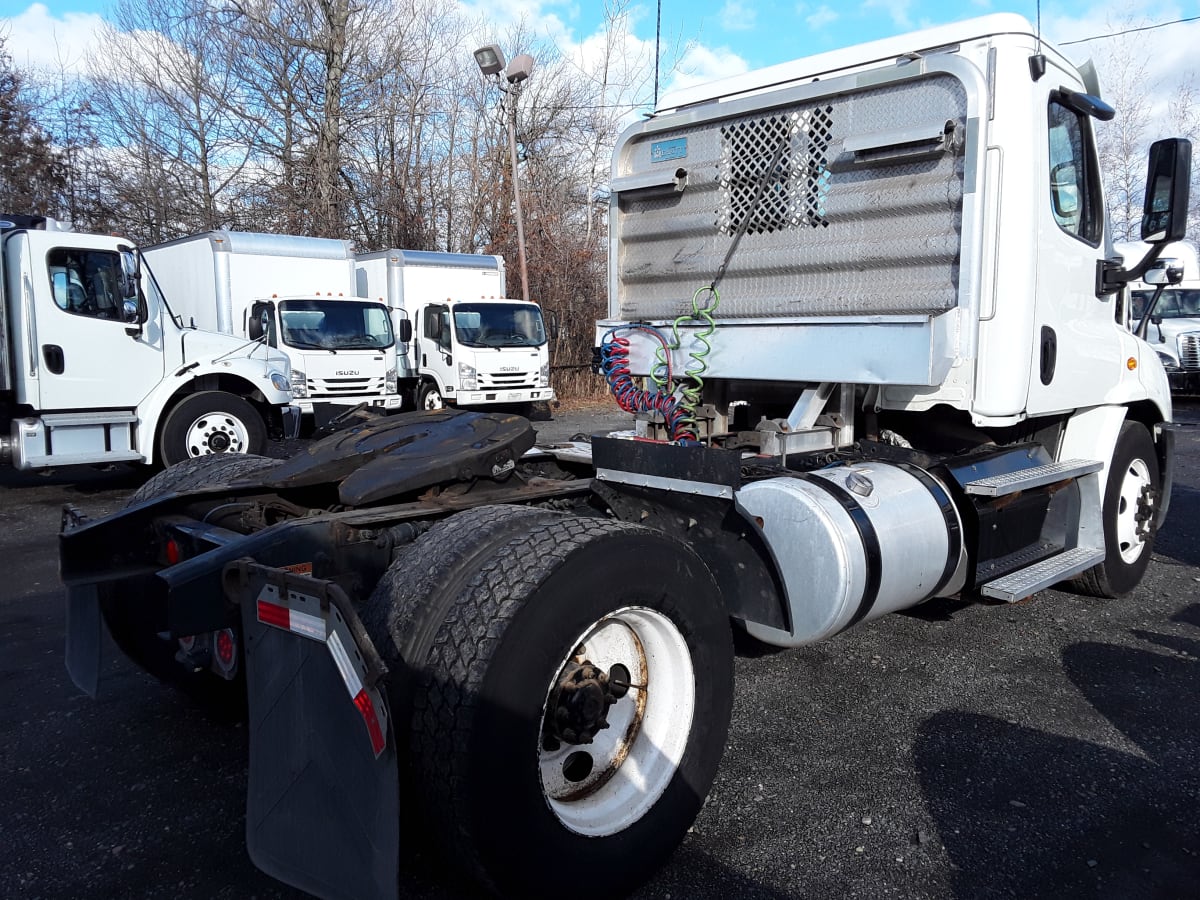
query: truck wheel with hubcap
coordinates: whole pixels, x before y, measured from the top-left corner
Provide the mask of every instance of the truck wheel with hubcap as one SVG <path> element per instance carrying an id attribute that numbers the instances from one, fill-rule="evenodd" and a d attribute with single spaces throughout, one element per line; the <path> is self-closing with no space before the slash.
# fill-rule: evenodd
<path id="1" fill-rule="evenodd" d="M 643 880 L 680 842 L 699 811 L 715 776 L 729 725 L 732 695 L 732 651 L 729 622 L 712 576 L 694 551 L 674 538 L 628 523 L 562 515 L 514 520 L 454 572 L 448 595 L 430 594 L 427 651 L 416 669 L 410 737 L 414 777 L 423 808 L 452 859 L 464 862 L 484 884 L 512 896 L 542 895 L 580 882 L 599 896 L 622 892 Z"/>
<path id="2" fill-rule="evenodd" d="M 204 391 L 187 396 L 169 412 L 163 425 L 160 444 L 160 457 L 165 465 L 171 465 L 187 458 L 221 454 L 258 454 L 265 448 L 266 430 L 260 414 L 247 400 L 223 391 Z"/>
<path id="3" fill-rule="evenodd" d="M 1122 425 L 1109 470 L 1103 505 L 1103 523 L 1106 552 L 1104 561 L 1071 581 L 1071 587 L 1083 593 L 1100 597 L 1112 598 L 1129 592 L 1141 581 L 1151 559 L 1161 488 L 1159 467 L 1153 441 L 1144 425 L 1134 421 L 1127 421 Z"/>
<path id="4" fill-rule="evenodd" d="M 445 403 L 441 391 L 435 382 L 424 382 L 421 387 L 418 396 L 418 408 L 426 410 L 439 410 L 445 408 Z"/>

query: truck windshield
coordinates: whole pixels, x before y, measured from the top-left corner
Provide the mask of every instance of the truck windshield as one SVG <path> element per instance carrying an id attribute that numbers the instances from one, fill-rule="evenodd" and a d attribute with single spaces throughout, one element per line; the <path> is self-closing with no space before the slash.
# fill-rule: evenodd
<path id="1" fill-rule="evenodd" d="M 539 346 L 547 342 L 541 311 L 537 306 L 517 303 L 464 303 L 454 305 L 454 320 L 457 339 L 463 345 L 477 347 Z"/>
<path id="2" fill-rule="evenodd" d="M 315 299 L 287 300 L 280 302 L 279 311 L 282 339 L 285 344 L 297 349 L 338 350 L 381 350 L 391 346 L 394 340 L 387 307 L 376 302 L 332 299 Z"/>
<path id="3" fill-rule="evenodd" d="M 1183 318 L 1200 318 L 1200 289 L 1166 288 L 1155 309 L 1155 313 L 1164 319 Z M 1153 295 L 1154 290 L 1137 290 L 1131 292 L 1131 314 L 1136 323 L 1144 314 L 1147 304 Z"/>

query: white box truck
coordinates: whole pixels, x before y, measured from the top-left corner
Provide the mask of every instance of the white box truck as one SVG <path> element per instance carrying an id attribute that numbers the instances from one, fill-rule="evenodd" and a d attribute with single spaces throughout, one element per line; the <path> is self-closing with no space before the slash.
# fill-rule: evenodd
<path id="1" fill-rule="evenodd" d="M 1172 391 L 1192 395 L 1200 393 L 1200 267 L 1195 246 L 1187 242 L 1176 242 L 1167 246 L 1158 260 L 1145 274 L 1142 279 L 1129 285 L 1125 311 L 1131 330 L 1137 330 L 1158 354 L 1165 368 Z M 1128 259 L 1139 259 L 1149 251 L 1148 245 L 1140 242 L 1116 244 L 1116 249 Z M 1148 306 L 1160 284 L 1163 292 L 1151 312 L 1149 322 L 1141 322 L 1148 311 Z M 1180 279 L 1177 283 L 1169 283 L 1167 272 L 1173 269 L 1178 271 Z"/>
<path id="2" fill-rule="evenodd" d="M 356 296 L 354 252 L 349 241 L 300 236 L 214 230 L 147 247 L 143 251 L 177 312 L 204 328 L 254 340 L 263 336 L 291 358 L 293 399 L 303 415 L 319 424 L 346 409 L 364 402 L 386 411 L 400 410 L 402 402 L 397 383 L 395 340 L 389 312 L 384 305 Z"/>
<path id="3" fill-rule="evenodd" d="M 321 897 L 396 898 L 400 860 L 414 853 L 413 835 L 430 836 L 488 891 L 512 897 L 548 897 L 581 882 L 588 894 L 623 896 L 684 840 L 714 781 L 732 720 L 735 629 L 776 648 L 806 645 L 939 596 L 1014 603 L 1054 584 L 1108 598 L 1134 590 L 1146 571 L 1172 489 L 1171 394 L 1157 353 L 1118 322 L 1112 306 L 1123 285 L 1141 278 L 1164 244 L 1184 237 L 1191 144 L 1169 139 L 1152 145 L 1141 236 L 1153 246 L 1124 266 L 1112 252 L 1092 121 L 1112 116 L 1093 77 L 1044 42 L 1023 18 L 1000 14 L 833 52 L 679 93 L 620 137 L 612 161 L 610 314 L 596 329 L 601 366 L 620 403 L 636 411 L 645 434 L 593 436 L 588 468 L 572 444 L 532 453 L 532 427 L 518 416 L 458 410 L 388 418 L 245 478 L 184 464 L 156 497 L 100 522 L 73 522 L 60 543 L 70 611 L 67 661 L 77 685 L 96 689 L 101 608 L 127 633 L 168 643 L 157 665 L 196 671 L 195 636 L 225 628 L 229 665 L 243 665 L 249 705 L 246 828 L 249 856 L 269 874 Z M 118 554 L 126 566 L 161 567 L 137 599 L 106 562 Z M 888 714 L 853 696 L 844 715 L 865 718 Z M 172 540 L 189 554 L 178 566 L 162 566 Z"/>
<path id="4" fill-rule="evenodd" d="M 119 462 L 173 463 L 190 457 L 224 453 L 260 453 L 270 432 L 293 433 L 297 423 L 287 405 L 292 400 L 287 357 L 259 343 L 185 326 L 168 304 L 137 249 L 120 237 L 77 233 L 49 218 L 25 215 L 0 216 L 0 459 L 20 469 Z"/>
<path id="5" fill-rule="evenodd" d="M 527 413 L 533 404 L 555 400 L 551 385 L 547 330 L 538 304 L 505 298 L 504 260 L 500 256 L 391 249 L 357 256 L 358 294 L 386 302 L 398 317 L 412 320 L 412 345 L 399 345 L 406 362 L 400 366 L 401 380 L 413 390 L 418 408 L 439 409 L 445 405 L 462 406 L 512 405 Z"/>

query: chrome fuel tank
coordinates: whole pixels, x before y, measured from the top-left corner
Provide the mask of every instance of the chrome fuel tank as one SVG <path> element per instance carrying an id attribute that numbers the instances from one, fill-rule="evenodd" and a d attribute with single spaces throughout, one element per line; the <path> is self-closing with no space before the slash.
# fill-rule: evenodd
<path id="1" fill-rule="evenodd" d="M 954 594 L 962 587 L 966 569 L 959 515 L 947 491 L 935 477 L 915 466 L 878 462 L 833 467 L 791 477 L 778 477 L 746 484 L 734 495 L 738 510 L 761 534 L 771 553 L 785 589 L 789 624 L 786 631 L 747 622 L 747 629 L 755 638 L 780 646 L 798 646 L 825 639 L 857 623 L 913 606 L 934 596 Z"/>

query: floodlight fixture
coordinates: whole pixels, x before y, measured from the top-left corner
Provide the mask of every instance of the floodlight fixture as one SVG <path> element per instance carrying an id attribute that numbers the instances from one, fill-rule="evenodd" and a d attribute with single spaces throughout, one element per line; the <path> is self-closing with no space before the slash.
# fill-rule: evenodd
<path id="1" fill-rule="evenodd" d="M 474 58 L 483 75 L 488 77 L 499 74 L 506 66 L 504 54 L 497 44 L 488 44 L 474 51 Z"/>
<path id="2" fill-rule="evenodd" d="M 505 71 L 505 77 L 508 82 L 514 85 L 523 81 L 529 77 L 532 71 L 534 64 L 534 60 L 531 55 L 522 53 L 517 56 L 510 62 Z"/>

